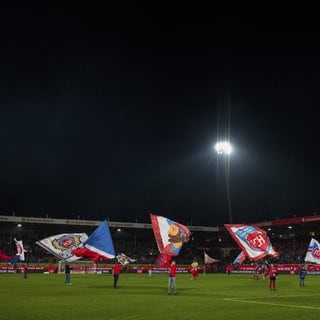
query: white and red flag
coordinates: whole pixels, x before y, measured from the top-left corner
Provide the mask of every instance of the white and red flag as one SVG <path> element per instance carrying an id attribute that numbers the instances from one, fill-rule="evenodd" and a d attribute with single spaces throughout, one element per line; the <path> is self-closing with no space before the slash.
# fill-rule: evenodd
<path id="1" fill-rule="evenodd" d="M 54 235 L 38 241 L 35 243 L 37 244 L 55 256 L 59 259 L 71 262 L 75 261 L 81 258 L 72 253 L 73 250 L 77 248 L 82 247 L 84 242 L 89 238 L 85 233 L 66 233 Z"/>
<path id="2" fill-rule="evenodd" d="M 255 261 L 259 260 L 268 255 L 275 257 L 279 256 L 279 253 L 275 251 L 272 245 L 270 240 L 265 231 L 255 226 L 246 225 L 242 224 L 224 224 L 225 227 L 229 233 L 239 246 L 245 254 L 250 260 Z"/>
<path id="3" fill-rule="evenodd" d="M 188 242 L 190 237 L 191 233 L 187 227 L 183 225 L 165 217 L 152 214 L 150 214 L 151 221 L 154 234 L 158 248 L 162 258 L 167 255 L 167 259 L 163 259 L 166 261 L 170 261 L 169 257 L 176 256 L 178 255 L 182 247 L 183 243 Z"/>
<path id="4" fill-rule="evenodd" d="M 210 264 L 219 262 L 220 261 L 211 257 L 205 252 L 204 253 L 204 264 Z"/>
<path id="5" fill-rule="evenodd" d="M 305 258 L 305 261 L 312 262 L 318 264 L 320 264 L 320 245 L 318 241 L 313 238 L 312 238 L 308 247 Z"/>
<path id="6" fill-rule="evenodd" d="M 20 259 L 20 261 L 25 261 L 25 255 L 24 253 L 28 251 L 24 249 L 23 242 L 22 240 L 18 240 L 14 239 L 16 246 L 17 250 L 17 254 L 15 255 L 18 255 Z"/>

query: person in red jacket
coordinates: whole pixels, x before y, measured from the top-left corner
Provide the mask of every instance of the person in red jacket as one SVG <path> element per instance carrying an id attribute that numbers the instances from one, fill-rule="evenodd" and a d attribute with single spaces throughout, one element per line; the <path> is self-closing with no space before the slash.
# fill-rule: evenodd
<path id="1" fill-rule="evenodd" d="M 276 267 L 272 264 L 271 264 L 269 268 L 269 288 L 272 292 L 272 290 L 276 290 L 276 282 L 277 272 L 278 272 Z"/>
<path id="2" fill-rule="evenodd" d="M 116 262 L 113 266 L 112 268 L 112 272 L 114 279 L 114 288 L 118 288 L 118 282 L 121 269 L 121 265 L 120 264 Z"/>
<path id="3" fill-rule="evenodd" d="M 170 267 L 169 273 L 168 290 L 168 295 L 172 294 L 171 293 L 171 289 L 173 288 L 175 296 L 177 293 L 176 276 L 176 265 L 175 261 L 172 261 Z"/>

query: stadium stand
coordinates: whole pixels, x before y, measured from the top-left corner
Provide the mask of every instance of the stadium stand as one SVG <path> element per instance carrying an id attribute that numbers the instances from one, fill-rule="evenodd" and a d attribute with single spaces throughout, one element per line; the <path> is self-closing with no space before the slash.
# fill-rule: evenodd
<path id="1" fill-rule="evenodd" d="M 41 224 L 36 220 L 26 223 L 22 222 L 22 226 L 19 227 L 17 221 L 23 221 L 23 217 L 17 217 L 7 220 L 8 216 L 0 216 L 0 250 L 9 254 L 15 255 L 15 250 L 14 238 L 23 240 L 25 248 L 27 251 L 26 256 L 29 263 L 57 263 L 57 259 L 42 248 L 37 245 L 36 241 L 55 234 L 64 233 L 85 232 L 90 235 L 101 221 L 92 221 L 87 224 L 81 222 L 78 224 L 62 224 L 46 223 L 46 217 Z M 265 222 L 260 223 L 260 227 L 264 228 L 268 234 L 274 248 L 280 252 L 280 256 L 272 259 L 276 263 L 302 263 L 309 243 L 311 238 L 320 238 L 319 216 L 313 217 L 313 221 L 308 221 L 301 219 L 286 219 L 283 224 L 277 219 L 278 223 Z M 220 260 L 216 267 L 223 269 L 225 265 L 230 264 L 241 251 L 226 231 L 222 228 L 196 227 L 189 242 L 182 249 L 177 260 L 183 264 L 189 264 L 195 260 L 202 264 L 204 251 L 210 256 Z M 109 223 L 110 229 L 116 252 L 119 253 L 123 252 L 127 255 L 136 260 L 140 264 L 153 264 L 158 254 L 158 249 L 154 237 L 153 232 L 149 225 L 144 224 L 145 227 L 133 228 L 138 224 L 124 223 Z M 291 222 L 297 222 L 293 225 Z"/>

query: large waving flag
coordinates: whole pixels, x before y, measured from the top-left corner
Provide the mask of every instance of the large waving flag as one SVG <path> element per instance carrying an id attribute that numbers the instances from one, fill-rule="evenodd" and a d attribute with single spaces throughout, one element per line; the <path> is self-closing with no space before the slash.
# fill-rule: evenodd
<path id="1" fill-rule="evenodd" d="M 320 264 L 320 245 L 318 241 L 313 238 L 312 238 L 308 247 L 305 258 L 305 261 L 312 262 L 318 264 Z"/>
<path id="2" fill-rule="evenodd" d="M 167 265 L 170 261 L 172 256 L 177 256 L 182 248 L 183 243 L 188 242 L 190 237 L 191 233 L 187 227 L 168 218 L 152 214 L 150 215 L 152 226 L 156 241 L 160 254 L 157 260 L 162 266 Z"/>
<path id="3" fill-rule="evenodd" d="M 268 255 L 274 257 L 278 257 L 279 253 L 275 251 L 271 244 L 271 242 L 265 231 L 257 227 L 248 225 L 240 224 L 224 224 L 225 227 L 229 233 L 239 246 L 248 258 L 254 261 L 259 260 Z"/>
<path id="4" fill-rule="evenodd" d="M 115 252 L 108 224 L 106 219 L 89 237 L 84 243 L 82 248 L 77 248 L 79 249 L 72 250 L 72 255 L 73 254 L 79 257 L 86 257 L 91 258 L 94 263 L 97 263 L 102 260 L 107 260 L 115 258 Z"/>
<path id="5" fill-rule="evenodd" d="M 66 233 L 64 234 L 60 234 L 51 236 L 36 242 L 40 246 L 55 256 L 59 259 L 69 262 L 75 261 L 81 258 L 72 253 L 72 249 L 73 250 L 77 248 L 82 247 L 83 243 L 89 238 L 85 233 L 76 233 L 70 234 Z"/>
<path id="6" fill-rule="evenodd" d="M 219 262 L 219 260 L 212 258 L 205 252 L 204 253 L 204 264 L 210 264 Z"/>
<path id="7" fill-rule="evenodd" d="M 20 261 L 20 257 L 17 255 L 13 256 L 9 256 L 5 254 L 1 251 L 0 252 L 0 261 L 4 261 L 9 262 L 12 264 L 14 264 Z"/>
<path id="8" fill-rule="evenodd" d="M 242 264 L 246 257 L 245 253 L 242 251 L 238 254 L 238 255 L 233 262 L 233 264 Z"/>
<path id="9" fill-rule="evenodd" d="M 16 244 L 17 252 L 18 257 L 19 255 L 20 261 L 24 261 L 25 259 L 25 254 L 23 253 L 28 252 L 24 249 L 23 242 L 22 240 L 17 241 L 19 240 L 14 239 L 14 240 Z"/>

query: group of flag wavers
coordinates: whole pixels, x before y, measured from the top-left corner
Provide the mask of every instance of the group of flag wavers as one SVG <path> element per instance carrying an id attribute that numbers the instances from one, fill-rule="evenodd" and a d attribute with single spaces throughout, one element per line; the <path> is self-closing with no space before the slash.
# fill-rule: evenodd
<path id="1" fill-rule="evenodd" d="M 234 262 L 240 264 L 247 258 L 251 261 L 255 262 L 262 259 L 267 256 L 278 257 L 279 253 L 274 249 L 269 238 L 264 230 L 258 227 L 249 225 L 241 224 L 225 224 L 224 226 L 231 236 L 239 246 L 241 250 L 240 254 L 236 258 Z M 276 280 L 278 271 L 276 267 L 272 264 L 268 267 L 269 281 L 269 289 L 272 291 L 276 290 Z M 259 267 L 255 266 L 254 275 L 254 279 L 258 279 L 258 268 Z"/>
<path id="2" fill-rule="evenodd" d="M 225 225 L 225 227 L 229 233 L 239 246 L 241 251 L 232 264 L 242 264 L 246 258 L 255 263 L 260 260 L 269 255 L 272 257 L 276 257 L 280 255 L 273 247 L 270 240 L 265 231 L 257 227 L 240 224 L 236 225 Z M 305 284 L 304 282 L 307 274 L 305 263 L 309 262 L 313 263 L 320 264 L 320 244 L 316 239 L 312 238 L 308 247 L 307 250 L 304 261 L 299 271 L 299 286 L 304 288 Z M 264 263 L 262 267 L 257 265 L 254 271 L 254 279 L 258 279 L 257 271 L 261 271 L 264 280 L 268 274 L 270 279 L 269 286 L 270 291 L 276 290 L 276 280 L 278 271 L 275 265 L 273 264 L 268 265 Z"/>
<path id="3" fill-rule="evenodd" d="M 114 288 L 118 287 L 119 274 L 122 266 L 137 261 L 122 253 L 116 255 L 108 224 L 105 219 L 89 237 L 86 233 L 66 233 L 54 235 L 38 241 L 36 243 L 59 259 L 65 261 L 66 284 L 71 284 L 70 273 L 71 268 L 69 264 L 82 258 L 89 258 L 95 264 L 103 260 L 108 261 L 116 258 L 116 261 L 112 268 L 112 273 L 114 277 Z M 187 227 L 170 219 L 152 214 L 150 215 L 152 226 L 159 252 L 156 262 L 159 266 L 169 268 L 169 282 L 168 287 L 174 284 L 175 288 L 174 291 L 176 294 L 176 267 L 175 262 L 172 258 L 178 256 L 183 244 L 188 242 L 191 233 Z M 22 261 L 23 250 L 19 255 L 13 256 L 7 256 L 0 252 L 0 260 L 8 261 L 14 264 L 19 261 Z"/>
<path id="4" fill-rule="evenodd" d="M 68 263 L 76 261 L 82 258 L 89 258 L 95 263 L 105 260 L 117 259 L 112 270 L 114 277 L 114 288 L 117 288 L 121 265 L 125 265 L 136 261 L 123 253 L 116 255 L 108 224 L 105 219 L 88 238 L 87 233 L 60 234 L 49 237 L 36 242 L 39 245 L 58 258 L 65 261 L 67 270 L 70 274 L 70 268 Z M 173 258 L 177 257 L 184 243 L 188 242 L 191 235 L 191 233 L 187 227 L 166 217 L 150 214 L 151 223 L 156 242 L 159 250 L 159 255 L 155 262 L 161 267 L 169 268 L 168 292 L 170 295 L 172 288 L 174 293 L 177 293 L 176 278 L 176 264 Z M 234 261 L 233 264 L 242 264 L 246 258 L 255 263 L 267 256 L 276 257 L 280 255 L 273 247 L 270 240 L 265 231 L 255 226 L 242 224 L 224 224 L 225 228 L 238 245 L 241 251 Z M 305 257 L 305 262 L 310 262 L 320 264 L 320 245 L 318 241 L 312 238 Z M 23 242 L 15 239 L 17 250 L 17 254 L 13 256 L 9 256 L 0 251 L 0 260 L 7 261 L 13 264 L 25 260 L 24 254 L 26 251 L 23 247 Z M 270 265 L 268 269 L 270 284 L 269 286 L 270 290 L 276 290 L 275 283 L 277 274 L 277 270 L 274 265 Z M 192 279 L 198 278 L 198 264 L 195 260 L 192 264 Z M 220 261 L 209 256 L 204 251 L 204 262 L 206 265 Z M 300 271 L 300 286 L 304 286 L 304 280 L 307 273 L 303 266 Z M 66 275 L 66 283 L 70 283 L 70 275 Z M 27 269 L 26 267 L 25 278 Z"/>

